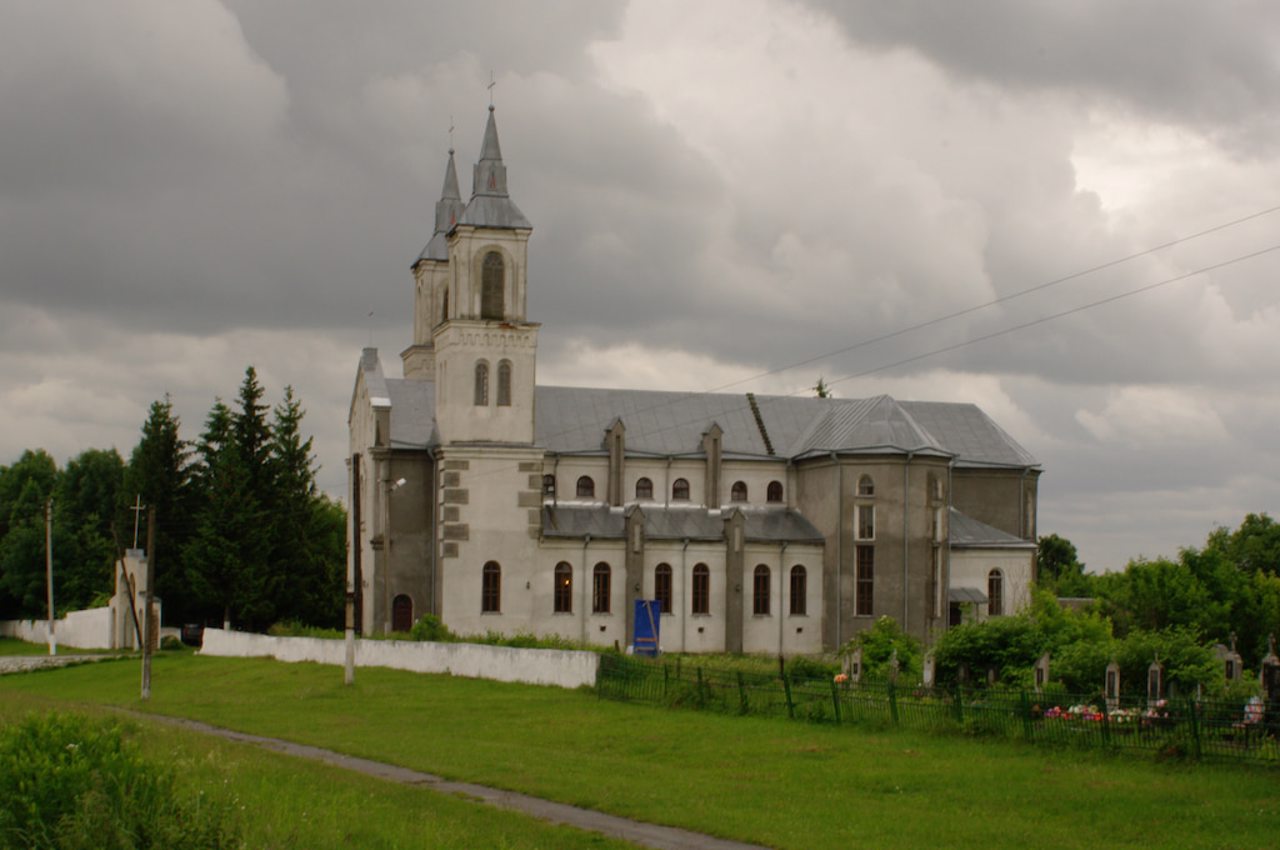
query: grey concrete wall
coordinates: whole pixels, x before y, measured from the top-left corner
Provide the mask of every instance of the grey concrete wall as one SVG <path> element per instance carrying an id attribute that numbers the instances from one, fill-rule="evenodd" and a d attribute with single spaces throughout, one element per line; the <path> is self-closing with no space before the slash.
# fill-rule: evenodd
<path id="1" fill-rule="evenodd" d="M 953 477 L 953 489 L 952 504 L 962 513 L 1012 535 L 1034 540 L 1034 522 L 1029 529 L 1024 527 L 1024 516 L 1028 494 L 1030 495 L 1033 518 L 1039 473 L 1034 471 L 1024 475 L 1021 470 L 955 469 Z"/>

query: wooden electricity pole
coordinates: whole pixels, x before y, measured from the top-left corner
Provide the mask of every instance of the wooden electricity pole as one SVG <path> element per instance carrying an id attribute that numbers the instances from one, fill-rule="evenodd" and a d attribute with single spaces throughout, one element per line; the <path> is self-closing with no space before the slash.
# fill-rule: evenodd
<path id="1" fill-rule="evenodd" d="M 141 699 L 145 701 L 149 700 L 151 689 L 151 661 L 153 632 L 158 634 L 158 623 L 154 622 L 153 602 L 154 598 L 155 534 L 155 507 L 148 507 L 148 515 L 146 560 L 146 581 L 143 619 Z"/>

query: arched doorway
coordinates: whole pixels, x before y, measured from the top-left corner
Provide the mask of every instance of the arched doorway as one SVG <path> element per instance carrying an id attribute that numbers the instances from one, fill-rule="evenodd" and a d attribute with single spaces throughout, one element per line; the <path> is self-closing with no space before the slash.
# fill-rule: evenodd
<path id="1" fill-rule="evenodd" d="M 400 594 L 394 598 L 392 606 L 392 630 L 396 632 L 409 632 L 413 624 L 413 601 L 408 595 Z"/>

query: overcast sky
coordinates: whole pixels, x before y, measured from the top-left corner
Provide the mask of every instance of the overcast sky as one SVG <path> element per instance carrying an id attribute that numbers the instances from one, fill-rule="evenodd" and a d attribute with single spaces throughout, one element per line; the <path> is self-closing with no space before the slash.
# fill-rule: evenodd
<path id="1" fill-rule="evenodd" d="M 1092 569 L 1120 568 L 1129 557 L 1170 555 L 1254 510 L 1280 514 L 1280 293 L 1280 251 L 1246 257 L 1280 244 L 1280 210 L 1004 302 L 781 372 L 776 370 L 1121 259 L 1280 206 L 1280 3 L 1086 0 L 615 2 L 482 3 L 160 0 L 149 2 L 7 0 L 0 20 L 0 465 L 41 446 L 62 462 L 89 446 L 131 451 L 150 402 L 169 393 L 192 439 L 215 397 L 233 398 L 246 365 L 256 366 L 273 403 L 290 383 L 304 401 L 326 491 L 343 494 L 347 409 L 361 346 L 375 344 L 391 377 L 411 336 L 411 264 L 429 237 L 451 134 L 465 194 L 487 113 L 489 72 L 512 196 L 531 221 L 529 317 L 540 322 L 540 383 L 704 390 L 743 380 L 733 390 L 791 394 L 824 378 L 842 398 L 886 393 L 903 400 L 975 401 L 1042 462 L 1040 532 L 1069 536 Z M 1149 291 L 964 346 L 954 346 L 1166 280 Z"/>

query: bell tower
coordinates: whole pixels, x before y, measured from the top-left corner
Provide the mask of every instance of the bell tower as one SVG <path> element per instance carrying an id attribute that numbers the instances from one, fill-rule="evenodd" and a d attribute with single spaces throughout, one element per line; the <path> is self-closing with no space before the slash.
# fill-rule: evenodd
<path id="1" fill-rule="evenodd" d="M 527 245 L 533 227 L 508 195 L 506 167 L 502 157 L 493 109 L 491 105 L 479 159 L 474 167 L 472 197 L 446 236 L 447 267 L 436 303 L 442 320 L 433 326 L 432 337 L 435 364 L 437 424 L 443 443 L 492 443 L 532 445 L 534 437 L 533 406 L 538 324 L 526 321 Z"/>
<path id="2" fill-rule="evenodd" d="M 413 343 L 401 353 L 404 378 L 430 381 L 435 379 L 435 359 L 433 329 L 443 320 L 449 279 L 448 257 L 448 235 L 456 225 L 465 208 L 460 196 L 458 181 L 454 160 L 454 150 L 450 148 L 441 196 L 435 206 L 435 223 L 433 235 L 411 268 L 415 282 L 414 301 Z"/>

